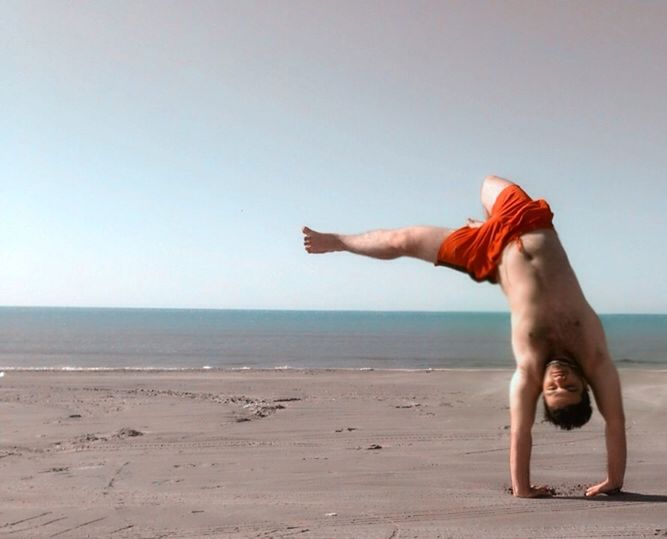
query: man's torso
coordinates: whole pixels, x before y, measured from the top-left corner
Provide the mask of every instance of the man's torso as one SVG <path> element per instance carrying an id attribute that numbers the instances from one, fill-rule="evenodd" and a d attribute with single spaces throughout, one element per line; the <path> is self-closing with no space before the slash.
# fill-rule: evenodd
<path id="1" fill-rule="evenodd" d="M 599 335 L 599 320 L 587 302 L 555 230 L 541 229 L 522 235 L 519 242 L 513 241 L 505 247 L 498 270 L 499 282 L 509 302 L 512 322 L 512 346 L 518 366 L 525 368 L 540 380 L 546 360 L 560 355 L 573 359 L 579 363 L 584 373 L 592 370 L 599 356 L 595 336 Z"/>

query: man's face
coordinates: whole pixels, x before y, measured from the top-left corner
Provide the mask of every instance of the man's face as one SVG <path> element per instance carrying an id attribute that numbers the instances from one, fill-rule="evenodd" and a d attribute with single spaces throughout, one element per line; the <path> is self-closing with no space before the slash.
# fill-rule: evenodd
<path id="1" fill-rule="evenodd" d="M 585 383 L 577 372 L 566 362 L 555 361 L 548 364 L 544 374 L 543 385 L 543 395 L 547 405 L 553 409 L 559 409 L 580 402 L 582 393 L 585 387 Z"/>

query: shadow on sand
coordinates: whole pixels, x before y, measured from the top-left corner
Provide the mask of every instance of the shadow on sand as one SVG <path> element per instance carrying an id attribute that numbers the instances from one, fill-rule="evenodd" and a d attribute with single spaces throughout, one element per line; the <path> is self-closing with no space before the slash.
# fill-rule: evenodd
<path id="1" fill-rule="evenodd" d="M 632 492 L 623 491 L 616 494 L 610 495 L 600 495 L 592 497 L 587 497 L 583 495 L 576 496 L 570 495 L 561 495 L 555 494 L 554 499 L 562 499 L 581 500 L 605 502 L 632 502 L 655 503 L 667 503 L 667 495 L 644 494 Z"/>

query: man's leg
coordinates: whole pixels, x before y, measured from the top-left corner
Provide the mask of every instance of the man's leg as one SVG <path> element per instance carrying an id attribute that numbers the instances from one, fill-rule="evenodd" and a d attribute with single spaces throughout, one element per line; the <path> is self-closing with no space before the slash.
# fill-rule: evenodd
<path id="1" fill-rule="evenodd" d="M 505 188 L 514 184 L 508 180 L 495 176 L 486 176 L 483 181 L 481 191 L 481 201 L 486 213 L 487 219 L 491 214 L 492 208 L 498 196 Z"/>
<path id="2" fill-rule="evenodd" d="M 316 232 L 307 227 L 303 227 L 304 245 L 307 252 L 314 254 L 343 251 L 384 260 L 388 260 L 406 256 L 420 259 L 432 263 L 436 262 L 439 249 L 442 243 L 454 229 L 422 226 L 416 226 L 391 230 L 377 230 L 355 235 L 346 235 Z"/>

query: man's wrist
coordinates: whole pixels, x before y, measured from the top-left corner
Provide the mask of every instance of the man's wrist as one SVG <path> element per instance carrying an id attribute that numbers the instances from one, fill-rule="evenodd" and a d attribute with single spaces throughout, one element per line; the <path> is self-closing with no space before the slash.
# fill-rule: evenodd
<path id="1" fill-rule="evenodd" d="M 623 478 L 619 478 L 609 477 L 607 479 L 607 483 L 611 486 L 616 487 L 614 488 L 619 488 L 623 486 Z"/>
<path id="2" fill-rule="evenodd" d="M 520 497 L 529 495 L 531 492 L 531 487 L 529 484 L 524 486 L 522 485 L 514 484 L 511 489 L 514 496 Z"/>

